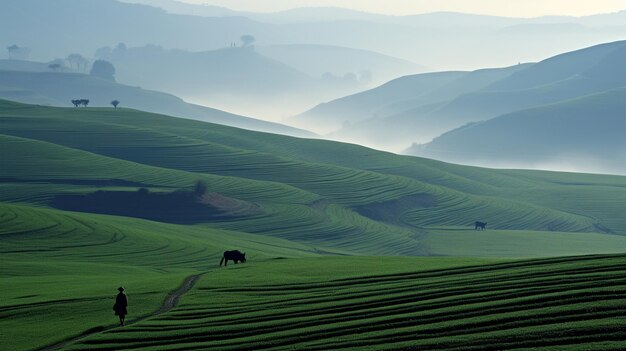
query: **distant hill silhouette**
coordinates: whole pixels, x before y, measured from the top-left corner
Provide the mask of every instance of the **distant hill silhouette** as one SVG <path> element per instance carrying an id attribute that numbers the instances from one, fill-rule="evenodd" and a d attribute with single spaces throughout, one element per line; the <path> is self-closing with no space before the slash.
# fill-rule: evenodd
<path id="1" fill-rule="evenodd" d="M 409 61 L 371 51 L 328 45 L 294 44 L 288 45 L 257 46 L 256 50 L 263 55 L 286 64 L 313 77 L 321 77 L 327 74 L 331 74 L 340 78 L 349 73 L 353 73 L 362 78 L 362 74 L 370 75 L 368 84 L 381 84 L 397 77 L 426 71 L 427 68 Z"/>
<path id="2" fill-rule="evenodd" d="M 245 33 L 257 37 L 259 45 L 312 44 L 332 45 L 373 51 L 409 60 L 432 68 L 504 66 L 519 62 L 527 62 L 600 42 L 623 38 L 626 33 L 624 13 L 579 18 L 573 17 L 548 17 L 532 19 L 485 16 L 443 12 L 406 16 L 386 16 L 330 7 L 297 9 L 269 14 L 263 14 L 233 11 L 223 8 L 175 3 L 151 2 L 147 3 L 171 9 L 169 13 L 157 7 L 117 2 L 113 0 L 5 0 L 0 3 L 0 33 L 11 33 L 0 41 L 7 46 L 15 43 L 30 46 L 32 58 L 46 61 L 75 52 L 90 56 L 99 47 L 123 42 L 130 46 L 151 44 L 197 52 L 227 47 Z"/>
<path id="3" fill-rule="evenodd" d="M 187 100 L 244 115 L 251 115 L 274 121 L 280 121 L 309 109 L 323 101 L 328 101 L 373 87 L 366 82 L 380 83 L 401 75 L 421 72 L 401 69 L 409 61 L 434 70 L 462 69 L 467 70 L 485 67 L 505 67 L 521 62 L 531 62 L 563 52 L 626 36 L 626 28 L 622 13 L 586 18 L 565 17 L 509 18 L 444 12 L 404 16 L 389 16 L 329 7 L 302 8 L 267 14 L 236 11 L 218 7 L 185 4 L 173 1 L 140 1 L 147 4 L 134 4 L 112 0 L 5 0 L 0 3 L 0 33 L 11 33 L 0 38 L 0 44 L 6 47 L 15 44 L 30 48 L 31 59 L 48 62 L 75 52 L 92 59 L 99 48 L 125 43 L 128 47 L 141 48 L 147 45 L 165 48 L 163 52 L 139 63 L 117 59 L 119 82 L 173 93 Z M 257 47 L 318 47 L 307 56 L 309 60 L 332 74 L 323 79 L 308 73 L 306 60 L 284 51 L 269 58 L 250 50 L 237 52 L 229 50 L 234 44 L 241 46 L 241 35 L 254 35 Z M 342 48 L 329 55 L 321 50 L 322 46 Z M 361 54 L 350 60 L 349 50 L 360 50 Z M 383 58 L 372 53 L 385 54 L 385 65 L 377 63 Z M 347 71 L 342 61 L 355 67 Z M 190 80 L 188 85 L 179 82 Z"/>
<path id="4" fill-rule="evenodd" d="M 621 174 L 626 174 L 626 87 L 618 89 L 558 103 L 511 113 L 486 121 L 469 125 L 449 132 L 424 145 L 415 145 L 408 149 L 407 153 L 453 162 L 514 168 L 556 168 L 597 173 L 601 172 Z"/>
<path id="5" fill-rule="evenodd" d="M 383 126 L 383 130 L 370 131 L 368 125 L 412 110 L 420 111 L 424 113 L 438 110 L 448 102 L 464 94 L 481 89 L 498 80 L 526 67 L 525 64 L 501 69 L 480 70 L 473 72 L 455 71 L 430 73 L 401 77 L 374 89 L 335 100 L 318 106 L 290 120 L 296 125 L 314 125 L 316 121 L 324 121 L 324 126 L 331 126 L 333 131 L 343 125 L 342 129 L 332 136 L 345 139 L 364 137 L 377 139 L 376 134 L 385 130 L 403 128 L 406 124 L 406 117 L 403 123 Z M 406 130 L 410 133 L 415 132 Z"/>
<path id="6" fill-rule="evenodd" d="M 345 124 L 343 128 L 328 136 L 335 139 L 363 143 L 367 145 L 399 152 L 411 143 L 425 143 L 441 134 L 469 123 L 488 120 L 504 114 L 602 92 L 626 86 L 626 73 L 622 62 L 626 62 L 626 40 L 592 47 L 556 56 L 534 64 L 512 66 L 504 69 L 482 70 L 469 73 L 449 72 L 417 75 L 398 79 L 378 88 L 321 105 L 294 119 L 300 122 L 314 124 L 315 120 L 335 119 L 335 126 L 354 115 L 356 123 Z M 430 82 L 427 87 L 414 86 L 400 83 L 425 81 L 430 77 L 445 77 L 445 75 L 459 75 L 445 84 Z"/>
<path id="7" fill-rule="evenodd" d="M 17 71 L 40 72 L 49 72 L 54 71 L 50 68 L 48 63 L 31 61 L 26 60 L 4 59 L 0 59 L 0 70 Z M 68 67 L 64 67 L 58 71 L 69 72 L 73 72 L 75 71 Z"/>
<path id="8" fill-rule="evenodd" d="M 369 81 L 361 82 L 356 75 L 350 79 L 326 79 L 321 74 L 314 76 L 308 75 L 293 67 L 278 60 L 263 55 L 252 45 L 243 47 L 237 42 L 238 46 L 209 51 L 193 52 L 177 49 L 166 49 L 160 46 L 151 45 L 136 47 L 110 48 L 98 51 L 99 58 L 112 62 L 116 68 L 116 76 L 119 82 L 172 93 L 187 99 L 211 106 L 241 114 L 261 116 L 276 120 L 280 113 L 284 114 L 288 111 L 299 111 L 320 101 L 330 99 L 366 88 Z M 387 59 L 394 63 L 401 62 L 405 64 L 404 72 L 408 72 L 409 62 Z M 331 68 L 337 66 L 331 62 L 336 54 L 326 58 Z M 314 55 L 306 60 L 315 59 Z"/>
<path id="9" fill-rule="evenodd" d="M 376 88 L 321 104 L 312 109 L 290 119 L 289 122 L 296 125 L 309 125 L 321 128 L 320 132 L 330 132 L 338 129 L 342 126 L 350 127 L 353 123 L 362 121 L 376 116 L 378 110 L 395 103 L 399 103 L 419 96 L 426 91 L 442 86 L 464 75 L 466 72 L 443 72 L 439 73 L 428 73 L 411 76 L 401 77 Z"/>

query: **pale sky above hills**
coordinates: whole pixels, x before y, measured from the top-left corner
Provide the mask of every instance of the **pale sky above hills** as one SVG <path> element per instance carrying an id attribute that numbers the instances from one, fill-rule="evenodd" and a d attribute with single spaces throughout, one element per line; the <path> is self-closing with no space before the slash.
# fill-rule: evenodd
<path id="1" fill-rule="evenodd" d="M 626 0 L 178 0 L 190 3 L 204 4 L 227 7 L 231 9 L 238 10 L 261 12 L 272 12 L 300 7 L 323 6 L 335 6 L 370 12 L 398 15 L 404 15 L 442 11 L 448 11 L 516 17 L 534 17 L 548 15 L 558 15 L 581 16 L 602 13 L 615 12 L 626 9 Z"/>

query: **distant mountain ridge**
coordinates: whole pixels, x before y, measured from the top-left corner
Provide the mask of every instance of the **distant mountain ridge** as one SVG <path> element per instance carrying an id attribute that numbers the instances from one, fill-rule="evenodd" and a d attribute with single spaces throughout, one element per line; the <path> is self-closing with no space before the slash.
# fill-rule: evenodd
<path id="1" fill-rule="evenodd" d="M 573 49 L 622 38 L 626 35 L 626 12 L 580 18 L 570 17 L 549 17 L 534 19 L 508 18 L 452 13 L 435 13 L 406 16 L 386 16 L 333 8 L 305 8 L 273 14 L 258 14 L 233 11 L 226 9 L 169 2 L 179 9 L 173 13 L 154 6 L 124 3 L 113 0 L 54 0 L 5 0 L 0 5 L 0 30 L 12 34 L 0 43 L 7 46 L 15 43 L 32 48 L 33 58 L 40 60 L 48 60 L 75 51 L 86 55 L 103 46 L 123 42 L 130 46 L 152 44 L 191 51 L 205 51 L 227 47 L 245 33 L 254 35 L 260 45 L 324 44 L 377 52 L 407 60 L 435 69 L 470 68 L 489 66 L 505 66 L 520 62 L 528 62 Z M 580 25 L 580 31 L 572 32 L 571 27 L 545 26 L 554 24 Z M 56 40 L 48 40 L 36 34 L 44 32 Z M 43 15 L 48 19 L 41 23 L 35 21 Z M 526 24 L 508 33 L 507 28 Z M 168 8 L 162 1 L 151 4 Z M 40 30 L 36 33 L 30 29 L 40 25 Z"/>
<path id="2" fill-rule="evenodd" d="M 265 56 L 284 63 L 313 77 L 324 77 L 330 74 L 339 78 L 343 77 L 347 74 L 366 75 L 370 86 L 378 85 L 400 76 L 428 71 L 428 68 L 412 62 L 372 51 L 328 45 L 302 44 L 286 45 L 256 46 L 256 51 Z"/>
<path id="3" fill-rule="evenodd" d="M 159 7 L 171 13 L 212 17 L 241 16 L 274 23 L 287 21 L 298 22 L 312 22 L 346 20 L 371 20 L 383 22 L 390 22 L 394 21 L 405 24 L 416 23 L 423 25 L 433 25 L 438 26 L 442 25 L 442 19 L 452 19 L 460 25 L 476 24 L 483 25 L 487 22 L 491 25 L 514 25 L 520 23 L 535 23 L 539 24 L 562 23 L 578 23 L 586 25 L 622 25 L 626 19 L 626 10 L 610 13 L 604 13 L 582 16 L 555 16 L 551 15 L 532 18 L 511 17 L 466 13 L 450 11 L 440 11 L 401 15 L 388 15 L 363 11 L 336 6 L 306 6 L 285 10 L 266 13 L 233 10 L 226 7 L 203 4 L 192 4 L 174 0 L 120 0 L 127 3 L 135 3 Z"/>
<path id="4" fill-rule="evenodd" d="M 290 120 L 295 125 L 315 125 L 314 121 L 325 121 L 324 125 L 334 127 L 335 132 L 329 135 L 335 138 L 353 140 L 364 138 L 377 147 L 388 148 L 389 144 L 377 143 L 380 133 L 389 132 L 384 138 L 395 137 L 394 143 L 406 143 L 407 138 L 415 138 L 414 130 L 405 127 L 410 118 L 433 114 L 465 95 L 484 88 L 497 81 L 527 67 L 525 64 L 505 68 L 480 70 L 471 72 L 457 71 L 429 73 L 402 77 L 370 90 L 320 105 Z M 427 127 L 435 130 L 423 133 L 426 137 L 435 136 L 446 130 L 447 126 L 435 127 L 431 125 Z M 403 123 L 401 126 L 396 119 Z M 342 125 L 341 129 L 335 130 Z"/>
<path id="5" fill-rule="evenodd" d="M 566 106 L 571 100 L 597 94 L 615 96 L 613 92 L 626 86 L 626 41 L 617 41 L 558 55 L 534 64 L 518 65 L 506 68 L 482 70 L 471 72 L 446 72 L 422 74 L 400 78 L 374 89 L 320 105 L 292 120 L 295 125 L 315 125 L 315 121 L 320 121 L 319 125 L 343 126 L 338 130 L 326 135 L 332 139 L 360 143 L 373 147 L 454 162 L 472 164 L 475 158 L 482 166 L 513 165 L 521 168 L 529 159 L 524 156 L 520 145 L 514 154 L 509 155 L 502 151 L 507 149 L 490 140 L 506 143 L 506 139 L 492 137 L 501 134 L 519 133 L 548 151 L 540 157 L 531 157 L 533 164 L 527 167 L 547 167 L 558 164 L 558 158 L 566 153 L 555 144 L 532 133 L 532 129 L 519 128 L 515 131 L 506 129 L 513 126 L 495 122 L 500 116 L 514 114 L 520 118 L 528 111 L 548 105 Z M 604 123 L 620 130 L 622 121 L 619 114 L 604 110 L 591 99 L 582 99 L 583 103 L 593 104 L 593 108 L 580 108 L 588 114 L 567 121 L 568 125 L 563 131 L 565 136 L 567 129 L 573 138 L 575 128 L 594 131 L 585 120 L 592 121 L 596 116 L 607 119 Z M 622 168 L 610 165 L 611 157 L 622 163 L 626 163 L 621 151 L 603 153 L 592 147 L 585 157 L 587 163 L 597 155 L 601 161 L 588 167 L 582 166 L 576 169 L 599 172 L 605 169 L 614 172 L 623 172 Z M 590 134 L 588 138 L 601 138 L 603 134 L 610 139 L 618 136 L 608 133 Z M 576 142 L 564 136 L 562 140 L 565 146 Z M 500 152 L 488 152 L 479 146 L 483 144 Z M 571 110 L 564 108 L 553 110 L 561 114 Z M 614 140 L 614 148 L 620 150 L 624 147 Z M 618 110 L 621 100 L 617 99 L 613 112 Z M 578 154 L 582 154 L 582 148 L 572 148 Z M 416 144 L 405 151 L 406 144 Z M 493 164 L 489 163 L 489 155 L 493 155 Z M 580 139 L 580 146 L 589 145 Z M 500 134 L 495 126 L 504 128 Z M 433 143 L 421 145 L 434 139 Z M 533 128 L 542 128 L 535 123 Z M 481 135 L 486 139 L 479 141 Z M 553 119 L 563 122 L 567 120 Z"/>

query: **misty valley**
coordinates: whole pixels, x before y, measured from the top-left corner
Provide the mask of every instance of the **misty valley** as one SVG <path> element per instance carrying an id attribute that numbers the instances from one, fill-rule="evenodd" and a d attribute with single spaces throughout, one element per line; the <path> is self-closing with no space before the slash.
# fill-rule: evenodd
<path id="1" fill-rule="evenodd" d="M 476 0 L 471 11 L 454 1 L 401 3 L 364 1 L 346 2 L 337 8 L 323 0 L 259 2 L 174 0 L 4 0 L 0 6 L 0 144 L 0 350 L 569 350 L 625 350 L 626 338 L 626 6 L 610 9 L 602 0 L 581 9 L 575 1 L 560 10 L 549 0 L 540 5 Z M 506 8 L 543 10 L 538 16 L 506 16 Z"/>

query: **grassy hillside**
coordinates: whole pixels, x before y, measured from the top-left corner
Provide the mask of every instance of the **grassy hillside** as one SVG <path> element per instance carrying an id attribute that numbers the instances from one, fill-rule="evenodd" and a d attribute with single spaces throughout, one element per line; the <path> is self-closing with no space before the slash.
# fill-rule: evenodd
<path id="1" fill-rule="evenodd" d="M 624 255 L 610 256 L 588 256 L 527 261 L 495 262 L 461 259 L 371 258 L 337 258 L 280 260 L 224 270 L 206 275 L 178 309 L 134 326 L 120 328 L 84 339 L 68 349 L 116 350 L 233 350 L 256 349 L 289 350 L 293 349 L 322 350 L 413 350 L 424 349 L 467 350 L 490 349 L 577 350 L 616 350 L 624 346 Z"/>
<path id="2" fill-rule="evenodd" d="M 110 301 L 117 287 L 121 285 L 133 292 L 131 318 L 134 319 L 158 309 L 167 293 L 177 287 L 187 275 L 217 266 L 223 250 L 235 247 L 250 252 L 254 260 L 275 256 L 300 256 L 315 255 L 312 248 L 282 240 L 248 234 L 185 226 L 178 226 L 126 218 L 74 213 L 0 203 L 0 229 L 2 264 L 0 271 L 0 286 L 3 292 L 3 299 L 0 303 L 0 326 L 3 330 L 2 348 L 8 350 L 24 350 L 42 346 L 111 322 Z"/>
<path id="3" fill-rule="evenodd" d="M 390 226 L 370 220 L 329 201 L 323 201 L 319 195 L 280 183 L 212 175 L 207 175 L 146 166 L 25 139 L 3 136 L 2 146 L 11 156 L 3 160 L 13 168 L 3 173 L 3 190 L 2 201 L 27 202 L 52 206 L 59 196 L 74 194 L 92 194 L 98 190 L 123 190 L 133 193 L 143 186 L 153 192 L 188 189 L 198 180 L 206 181 L 209 191 L 261 205 L 261 212 L 253 212 L 247 216 L 205 223 L 214 227 L 266 234 L 310 243 L 323 251 L 334 251 L 371 254 L 425 254 L 410 230 Z M 32 154 L 42 158 L 42 162 L 33 162 Z"/>
<path id="4" fill-rule="evenodd" d="M 0 70 L 0 98 L 8 99 L 21 102 L 57 106 L 71 106 L 71 100 L 79 98 L 88 98 L 91 106 L 110 106 L 110 102 L 115 99 L 121 101 L 120 106 L 138 109 L 233 126 L 241 128 L 305 137 L 313 136 L 313 133 L 283 125 L 249 118 L 202 106 L 187 103 L 174 95 L 121 84 L 84 74 L 52 72 L 32 72 L 16 70 Z"/>
<path id="5" fill-rule="evenodd" d="M 502 171 L 453 165 L 425 159 L 389 154 L 354 145 L 279 136 L 122 108 L 56 108 L 0 101 L 0 239 L 0 285 L 5 297 L 0 304 L 2 349 L 30 350 L 86 333 L 91 336 L 78 342 L 69 349 L 150 349 L 197 348 L 242 349 L 291 346 L 296 338 L 300 347 L 337 349 L 388 344 L 392 348 L 432 344 L 430 337 L 415 337 L 417 330 L 436 330 L 438 320 L 449 324 L 450 336 L 436 334 L 445 345 L 455 345 L 456 330 L 492 330 L 494 345 L 535 327 L 512 322 L 507 330 L 495 327 L 533 305 L 530 314 L 539 326 L 546 319 L 539 305 L 514 298 L 504 286 L 523 284 L 560 271 L 558 289 L 587 289 L 576 284 L 590 262 L 587 258 L 464 268 L 513 258 L 625 252 L 626 228 L 622 213 L 626 205 L 625 177 L 525 171 Z M 135 211 L 118 216 L 89 213 L 94 207 L 73 207 L 77 212 L 54 209 L 63 198 L 97 198 L 110 193 L 133 199 L 144 190 L 161 201 L 157 210 L 169 216 L 184 205 L 173 195 L 191 191 L 196 181 L 205 181 L 207 199 L 244 205 L 237 215 L 216 217 L 199 213 L 185 225 L 168 223 L 170 217 L 155 215 L 153 221 L 131 217 Z M 205 272 L 199 286 L 183 298 L 180 308 L 119 330 L 100 333 L 116 323 L 110 310 L 116 287 L 125 285 L 131 300 L 130 321 L 158 311 L 167 293 L 177 288 L 187 276 Z M 481 290 L 503 295 L 502 304 L 516 308 L 492 307 L 495 314 L 481 315 L 470 311 L 475 305 L 449 292 L 452 286 L 481 284 L 495 272 L 505 279 L 526 275 L 517 283 L 507 280 Z M 573 297 L 560 301 L 554 313 L 579 313 L 585 326 L 603 335 L 616 334 L 591 313 L 582 314 L 579 300 Z M 215 272 L 222 250 L 239 249 L 247 253 L 247 265 Z M 613 261 L 622 257 L 597 258 L 593 293 L 604 296 L 605 276 L 598 272 L 614 271 Z M 453 300 L 447 312 L 423 310 L 445 296 Z M 495 259 L 431 258 L 394 258 L 390 255 L 491 257 Z M 589 307 L 609 319 L 610 301 Z M 472 230 L 474 220 L 488 221 L 485 233 Z M 538 288 L 534 293 L 539 301 L 553 295 Z M 571 340 L 564 336 L 553 343 L 566 344 Z M 477 298 L 476 303 L 494 300 L 489 296 Z M 468 343 L 479 343 L 474 335 L 468 335 Z M 561 333 L 558 326 L 544 333 Z"/>
<path id="6" fill-rule="evenodd" d="M 325 215 L 340 216 L 330 204 L 351 208 L 373 204 L 398 201 L 408 196 L 419 194 L 432 197 L 436 206 L 430 206 L 419 203 L 410 203 L 393 214 L 393 218 L 384 218 L 383 222 L 399 227 L 409 226 L 416 230 L 429 225 L 468 225 L 478 218 L 487 216 L 497 218 L 499 222 L 496 226 L 503 229 L 593 230 L 596 218 L 545 207 L 540 203 L 529 203 L 505 197 L 499 197 L 495 188 L 493 193 L 484 192 L 468 193 L 461 185 L 452 190 L 444 179 L 432 181 L 438 177 L 409 177 L 406 173 L 380 170 L 380 165 L 367 167 L 368 162 L 390 165 L 397 162 L 393 167 L 429 169 L 420 160 L 380 153 L 363 148 L 355 148 L 358 153 L 370 153 L 368 157 L 352 160 L 362 165 L 341 164 L 341 159 L 331 159 L 354 148 L 342 144 L 292 139 L 235 130 L 224 127 L 204 125 L 198 122 L 179 120 L 127 110 L 100 109 L 62 110 L 51 108 L 33 108 L 26 106 L 9 113 L 4 120 L 1 133 L 33 139 L 38 139 L 111 157 L 154 166 L 196 173 L 206 173 L 282 183 L 305 191 L 327 201 L 321 207 Z M 298 149 L 294 144 L 304 143 L 299 148 L 307 148 L 318 159 L 297 159 L 290 155 Z M 64 124 L 83 137 L 57 132 L 57 127 Z M 248 145 L 258 136 L 257 143 L 267 143 L 266 150 Z M 354 222 L 364 224 L 369 220 L 355 213 Z M 438 164 L 439 176 L 448 172 L 445 164 Z M 459 179 L 466 189 L 471 187 L 469 179 Z M 306 211 L 321 209 L 311 204 Z M 328 153 L 321 145 L 326 145 L 334 153 Z M 490 171 L 493 177 L 500 177 L 498 172 Z M 406 229 L 396 228 L 402 236 Z M 485 178 L 484 183 L 493 182 Z"/>
<path id="7" fill-rule="evenodd" d="M 487 165 L 491 164 L 527 168 L 546 166 L 552 163 L 560 163 L 573 169 L 585 171 L 603 170 L 620 174 L 626 174 L 626 142 L 623 137 L 623 132 L 626 128 L 626 89 L 620 89 L 532 109 L 524 110 L 454 130 L 437 138 L 430 143 L 410 148 L 407 153 L 454 162 L 471 162 Z"/>
<path id="8" fill-rule="evenodd" d="M 502 223 L 501 229 L 529 229 L 531 215 L 520 223 L 505 214 L 508 208 L 521 210 L 518 214 L 538 212 L 538 218 L 549 218 L 545 214 L 550 212 L 538 199 L 528 195 L 528 188 L 539 188 L 547 194 L 551 192 L 561 193 L 580 176 L 564 174 L 561 182 L 540 182 L 509 174 L 505 171 L 481 170 L 383 153 L 360 147 L 316 140 L 302 140 L 240 130 L 127 110 L 99 109 L 66 109 L 44 108 L 15 105 L 15 109 L 3 117 L 2 133 L 34 139 L 38 139 L 107 156 L 164 168 L 283 183 L 314 194 L 312 198 L 325 199 L 332 203 L 350 207 L 396 200 L 412 194 L 428 194 L 436 198 L 438 206 L 425 208 L 417 204 L 404 210 L 408 212 L 423 212 L 416 225 L 433 222 L 432 213 L 439 225 L 457 225 L 463 223 L 473 223 L 474 217 L 490 213 L 472 203 L 484 203 L 494 214 L 501 213 L 508 224 Z M 574 212 L 552 205 L 549 209 L 564 213 L 554 216 L 571 219 L 552 224 L 582 230 L 592 222 L 579 216 L 592 207 L 586 205 Z M 598 177 L 596 181 L 622 193 L 623 178 Z M 56 132 L 59 125 L 64 125 L 84 137 Z M 518 193 L 524 201 L 518 202 L 510 193 Z M 443 218 L 435 213 L 444 209 Z M 535 229 L 548 228 L 538 224 Z M 459 208 L 450 205 L 459 202 Z M 613 230 L 621 231 L 624 225 Z"/>

